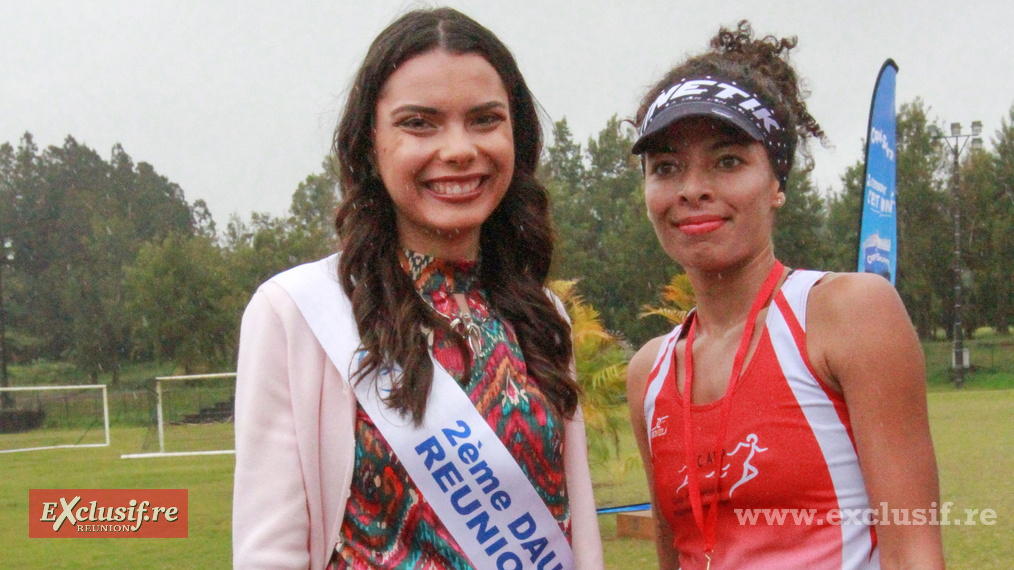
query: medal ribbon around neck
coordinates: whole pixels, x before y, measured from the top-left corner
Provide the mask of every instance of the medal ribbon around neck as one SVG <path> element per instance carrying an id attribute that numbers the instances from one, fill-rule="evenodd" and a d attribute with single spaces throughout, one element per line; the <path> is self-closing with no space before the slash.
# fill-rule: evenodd
<path id="1" fill-rule="evenodd" d="M 733 364 L 732 372 L 721 406 L 721 417 L 715 446 L 716 468 L 716 488 L 709 507 L 707 522 L 704 520 L 703 503 L 694 456 L 696 449 L 691 415 L 693 371 L 692 350 L 696 321 L 692 313 L 685 348 L 685 382 L 682 395 L 683 409 L 684 455 L 685 463 L 688 468 L 688 493 L 695 521 L 704 539 L 706 556 L 710 567 L 710 554 L 713 553 L 716 542 L 717 519 L 721 472 L 724 460 L 722 449 L 728 426 L 733 391 L 741 372 L 750 343 L 758 314 L 770 298 L 784 269 L 783 264 L 776 260 L 752 305 L 745 324 L 743 334 Z M 675 384 L 675 368 L 676 360 L 674 357 L 671 371 Z"/>

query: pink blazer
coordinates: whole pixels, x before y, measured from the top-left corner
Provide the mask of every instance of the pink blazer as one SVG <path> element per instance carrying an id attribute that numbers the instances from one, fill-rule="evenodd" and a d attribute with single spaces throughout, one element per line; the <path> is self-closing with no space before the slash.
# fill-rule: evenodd
<path id="1" fill-rule="evenodd" d="M 354 423 L 356 400 L 353 391 L 332 364 L 288 293 L 278 284 L 266 283 L 257 290 L 244 313 L 241 330 L 235 412 L 236 460 L 233 504 L 233 567 L 247 569 L 324 568 L 338 542 L 354 465 Z M 578 570 L 603 568 L 602 550 L 589 473 L 584 425 L 579 411 L 565 426 L 565 465 L 572 520 L 572 545 Z"/>

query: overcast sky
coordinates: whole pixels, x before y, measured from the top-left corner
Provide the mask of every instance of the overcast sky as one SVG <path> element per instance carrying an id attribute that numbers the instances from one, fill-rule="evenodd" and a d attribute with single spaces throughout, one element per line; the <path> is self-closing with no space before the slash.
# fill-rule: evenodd
<path id="1" fill-rule="evenodd" d="M 0 0 L 0 141 L 15 144 L 29 130 L 40 146 L 59 145 L 68 134 L 109 158 L 111 146 L 119 142 L 136 162 L 145 161 L 183 188 L 188 202 L 203 197 L 221 227 L 233 212 L 247 219 L 252 211 L 283 214 L 298 183 L 321 167 L 348 83 L 372 39 L 397 15 L 420 4 L 394 1 L 97 1 L 33 2 Z M 800 37 L 793 61 L 811 90 L 810 109 L 835 144 L 833 150 L 817 150 L 815 176 L 820 188 L 838 188 L 843 169 L 861 157 L 873 86 L 882 63 L 890 56 L 899 64 L 898 104 L 921 97 L 939 123 L 983 121 L 987 145 L 1014 102 L 1014 39 L 1010 38 L 1014 1 L 959 2 L 938 0 L 722 2 L 663 0 L 615 2 L 556 0 L 473 1 L 447 1 L 492 30 L 513 50 L 531 88 L 553 121 L 566 117 L 579 143 L 598 132 L 612 115 L 631 116 L 643 91 L 684 54 L 701 51 L 718 27 L 749 18 L 758 32 Z"/>

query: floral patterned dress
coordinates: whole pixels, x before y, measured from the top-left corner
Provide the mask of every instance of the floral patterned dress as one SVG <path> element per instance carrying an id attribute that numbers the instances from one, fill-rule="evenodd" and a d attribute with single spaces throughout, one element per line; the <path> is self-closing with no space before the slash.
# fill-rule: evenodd
<path id="1" fill-rule="evenodd" d="M 487 296 L 478 279 L 477 262 L 446 261 L 407 251 L 400 258 L 425 302 L 451 321 L 462 313 L 454 294 L 463 294 L 473 320 L 479 325 L 480 338 L 473 360 L 470 377 L 465 379 L 465 359 L 456 344 L 436 330 L 431 348 L 436 359 L 464 389 L 479 412 L 499 436 L 570 539 L 570 515 L 564 474 L 563 421 L 528 373 L 513 327 L 490 312 Z M 361 405 L 357 405 L 354 477 L 341 530 L 341 541 L 332 558 L 328 569 L 406 568 L 472 568 L 467 558 L 415 486 L 407 472 Z"/>

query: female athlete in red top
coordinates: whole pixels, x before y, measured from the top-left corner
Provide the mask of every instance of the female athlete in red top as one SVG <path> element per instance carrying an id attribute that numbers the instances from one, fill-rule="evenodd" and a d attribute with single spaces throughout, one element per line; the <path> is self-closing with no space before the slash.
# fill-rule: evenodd
<path id="1" fill-rule="evenodd" d="M 775 213 L 786 201 L 785 184 L 799 142 L 811 137 L 824 135 L 802 101 L 795 72 L 786 60 L 795 39 L 754 38 L 746 21 L 735 30 L 722 29 L 711 43 L 713 49 L 674 68 L 645 96 L 637 117 L 640 135 L 632 151 L 643 158 L 647 212 L 665 252 L 685 270 L 696 292 L 697 310 L 669 335 L 648 342 L 629 364 L 628 392 L 634 429 L 648 476 L 657 528 L 657 548 L 661 568 L 942 568 L 940 530 L 934 525 L 939 492 L 934 454 L 927 421 L 924 362 L 918 340 L 900 298 L 889 282 L 874 274 L 827 274 L 788 270 L 775 259 L 772 236 Z M 887 524 L 876 519 L 884 503 L 889 512 L 906 512 L 910 524 Z M 768 519 L 766 514 L 788 514 L 788 520 Z"/>

